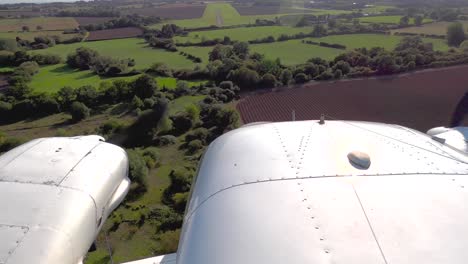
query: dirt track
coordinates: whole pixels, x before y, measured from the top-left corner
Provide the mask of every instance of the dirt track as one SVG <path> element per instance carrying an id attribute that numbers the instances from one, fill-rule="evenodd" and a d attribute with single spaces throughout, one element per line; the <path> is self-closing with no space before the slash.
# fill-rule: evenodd
<path id="1" fill-rule="evenodd" d="M 291 112 L 295 110 L 297 120 L 319 119 L 321 113 L 343 120 L 360 120 L 398 124 L 424 131 L 430 128 L 443 125 L 449 125 L 455 109 L 463 96 L 468 90 L 468 65 L 456 67 L 424 71 L 405 75 L 366 79 L 350 80 L 312 84 L 297 88 L 246 96 L 239 102 L 238 106 L 243 122 L 248 123 L 262 121 L 286 121 L 291 120 Z M 467 117 L 463 124 L 468 125 Z M 468 112 L 468 106 L 463 106 Z"/>

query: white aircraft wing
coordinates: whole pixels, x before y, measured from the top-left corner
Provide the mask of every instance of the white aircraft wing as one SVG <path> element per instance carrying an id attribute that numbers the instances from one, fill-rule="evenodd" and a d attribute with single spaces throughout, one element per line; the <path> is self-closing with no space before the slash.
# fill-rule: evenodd
<path id="1" fill-rule="evenodd" d="M 172 253 L 174 254 L 163 255 L 155 257 L 138 260 L 125 263 L 127 264 L 176 264 L 176 259 L 177 255 L 176 253 Z"/>
<path id="2" fill-rule="evenodd" d="M 190 264 L 329 263 L 371 264 L 465 263 L 468 258 L 468 159 L 459 135 L 439 130 L 428 135 L 399 126 L 373 123 L 333 121 L 305 121 L 253 125 L 229 132 L 213 142 L 204 155 L 192 189 L 177 253 L 131 262 L 132 264 L 161 263 Z M 127 163 L 125 154 L 117 147 L 91 139 L 79 138 L 79 144 L 63 139 L 45 139 L 28 143 L 0 157 L 0 212 L 8 212 L 0 214 L 0 263 L 76 263 L 80 261 L 109 212 L 122 198 L 128 187 L 126 179 Z M 57 151 L 64 151 L 63 155 L 53 154 Z M 63 164 L 61 158 L 70 161 Z"/>
<path id="3" fill-rule="evenodd" d="M 101 137 L 93 136 L 86 137 L 37 139 L 16 148 L 0 156 L 0 264 L 40 263 L 49 264 L 81 263 L 109 214 L 124 198 L 129 188 L 130 182 L 127 177 L 128 163 L 125 151 L 117 146 L 105 143 Z"/>

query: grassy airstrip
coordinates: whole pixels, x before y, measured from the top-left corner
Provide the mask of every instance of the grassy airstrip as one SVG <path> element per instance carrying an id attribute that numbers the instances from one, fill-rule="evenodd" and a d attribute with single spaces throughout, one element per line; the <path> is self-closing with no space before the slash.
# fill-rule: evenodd
<path id="1" fill-rule="evenodd" d="M 165 50 L 148 47 L 143 39 L 132 38 L 130 39 L 124 39 L 101 41 L 77 43 L 64 45 L 59 45 L 43 50 L 33 51 L 36 53 L 55 54 L 59 55 L 64 59 L 66 59 L 67 55 L 71 53 L 80 47 L 87 47 L 96 50 L 102 55 L 125 59 L 128 58 L 132 58 L 136 60 L 136 69 L 143 69 L 148 67 L 157 62 L 165 62 L 169 67 L 177 69 L 186 68 L 193 68 L 194 64 L 193 62 L 180 55 L 176 52 L 169 52 Z"/>
<path id="2" fill-rule="evenodd" d="M 202 17 L 195 19 L 173 20 L 169 21 L 169 23 L 173 23 L 181 27 L 188 28 L 194 28 L 214 26 L 226 26 L 250 24 L 254 24 L 256 19 L 274 19 L 286 14 L 259 15 L 245 16 L 241 16 L 233 6 L 228 3 L 209 3 L 207 6 Z M 315 14 L 313 15 L 333 14 L 348 13 L 351 11 L 337 10 L 325 10 L 303 9 L 305 13 Z M 160 28 L 162 24 L 153 25 L 153 28 Z M 217 19 L 219 15 L 220 19 Z"/>

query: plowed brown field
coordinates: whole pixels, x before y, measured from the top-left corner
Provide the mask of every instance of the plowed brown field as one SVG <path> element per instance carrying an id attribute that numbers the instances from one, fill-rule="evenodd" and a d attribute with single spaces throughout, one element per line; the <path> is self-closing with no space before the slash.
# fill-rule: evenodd
<path id="1" fill-rule="evenodd" d="M 453 116 L 455 109 L 468 89 L 468 65 L 448 68 L 423 71 L 404 75 L 365 79 L 309 84 L 302 87 L 245 96 L 239 103 L 237 107 L 244 123 L 264 121 L 289 121 L 292 117 L 292 111 L 295 110 L 296 120 L 302 120 L 319 119 L 322 113 L 343 120 L 358 120 L 398 124 L 422 131 L 438 126 L 448 126 Z M 463 124 L 468 125 L 468 121 L 466 117 Z M 468 111 L 468 105 L 462 107 Z"/>
<path id="2" fill-rule="evenodd" d="M 143 30 L 139 28 L 135 27 L 128 27 L 124 28 L 120 28 L 104 30 L 93 31 L 89 32 L 89 37 L 86 39 L 89 41 L 105 40 L 127 38 L 136 37 L 142 34 L 143 34 Z"/>
<path id="3" fill-rule="evenodd" d="M 126 14 L 136 14 L 148 16 L 158 16 L 163 18 L 174 19 L 188 19 L 199 18 L 203 15 L 206 5 L 184 4 L 175 4 L 171 5 L 165 5 L 158 7 L 150 8 L 132 9 L 121 11 Z"/>

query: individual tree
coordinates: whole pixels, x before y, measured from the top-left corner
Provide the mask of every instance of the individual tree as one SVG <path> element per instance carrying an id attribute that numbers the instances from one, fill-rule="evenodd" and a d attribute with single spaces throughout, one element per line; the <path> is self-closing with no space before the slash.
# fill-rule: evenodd
<path id="1" fill-rule="evenodd" d="M 414 18 L 414 22 L 416 26 L 421 26 L 423 22 L 423 17 L 420 15 L 419 15 Z"/>
<path id="2" fill-rule="evenodd" d="M 0 39 L 0 50 L 8 51 L 12 51 L 13 52 L 17 50 L 18 50 L 18 48 L 17 41 L 16 41 L 13 39 Z"/>
<path id="3" fill-rule="evenodd" d="M 91 68 L 90 67 L 94 64 L 95 59 L 99 57 L 99 53 L 96 51 L 89 48 L 83 47 L 79 47 L 81 48 L 77 48 L 75 52 L 68 55 L 66 63 L 71 67 L 74 68 L 78 68 L 82 70 L 86 70 Z"/>
<path id="4" fill-rule="evenodd" d="M 136 80 L 134 84 L 134 92 L 136 96 L 143 99 L 148 98 L 153 96 L 157 88 L 157 83 L 155 82 L 154 78 L 149 75 L 145 74 L 136 79 Z"/>
<path id="5" fill-rule="evenodd" d="M 288 85 L 291 82 L 292 78 L 292 73 L 289 69 L 285 69 L 281 72 L 280 76 L 280 80 L 284 85 Z"/>
<path id="6" fill-rule="evenodd" d="M 308 76 L 306 74 L 302 73 L 298 73 L 294 78 L 295 82 L 298 84 L 306 83 L 308 80 Z"/>
<path id="7" fill-rule="evenodd" d="M 90 109 L 85 105 L 83 103 L 76 101 L 72 103 L 70 109 L 70 113 L 72 117 L 72 121 L 74 122 L 78 122 L 90 116 Z"/>
<path id="8" fill-rule="evenodd" d="M 466 38 L 463 26 L 461 23 L 457 22 L 456 23 L 452 23 L 447 29 L 447 40 L 449 45 L 452 46 L 458 47 L 465 39 Z"/>
<path id="9" fill-rule="evenodd" d="M 36 30 L 39 31 L 43 30 L 43 27 L 39 25 L 37 27 L 36 25 Z"/>
<path id="10" fill-rule="evenodd" d="M 246 67 L 242 67 L 238 69 L 230 72 L 227 78 L 237 84 L 242 88 L 251 88 L 255 86 L 260 80 L 260 78 L 257 72 Z"/>
<path id="11" fill-rule="evenodd" d="M 334 28 L 338 25 L 337 20 L 333 19 L 329 19 L 328 22 L 328 27 L 330 28 Z"/>
<path id="12" fill-rule="evenodd" d="M 351 68 L 348 62 L 343 61 L 339 61 L 333 66 L 333 70 L 336 72 L 338 70 L 342 71 L 341 72 L 341 74 L 345 75 L 349 73 L 351 70 Z"/>
<path id="13" fill-rule="evenodd" d="M 133 109 L 141 109 L 144 105 L 143 101 L 137 96 L 135 95 L 132 100 L 131 104 Z"/>
<path id="14" fill-rule="evenodd" d="M 410 20 L 408 16 L 404 16 L 402 17 L 401 18 L 399 24 L 401 26 L 408 26 L 409 24 L 409 20 Z"/>
<path id="15" fill-rule="evenodd" d="M 23 32 L 27 32 L 31 30 L 30 29 L 29 26 L 22 26 L 22 30 Z"/>
<path id="16" fill-rule="evenodd" d="M 334 78 L 337 79 L 341 79 L 343 76 L 343 74 L 341 70 L 340 69 L 336 69 L 334 72 Z"/>
<path id="17" fill-rule="evenodd" d="M 271 74 L 267 73 L 262 76 L 261 82 L 261 86 L 265 87 L 266 88 L 272 88 L 276 86 L 277 85 L 277 81 L 275 76 Z"/>
<path id="18" fill-rule="evenodd" d="M 233 46 L 232 50 L 233 50 L 234 53 L 242 59 L 246 58 L 248 56 L 249 52 L 249 47 L 248 43 L 244 42 L 236 42 Z"/>

